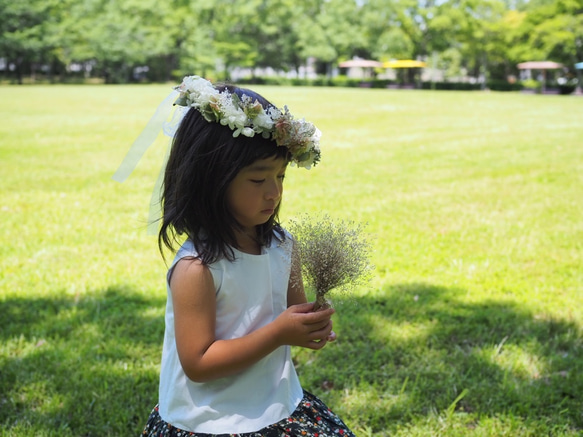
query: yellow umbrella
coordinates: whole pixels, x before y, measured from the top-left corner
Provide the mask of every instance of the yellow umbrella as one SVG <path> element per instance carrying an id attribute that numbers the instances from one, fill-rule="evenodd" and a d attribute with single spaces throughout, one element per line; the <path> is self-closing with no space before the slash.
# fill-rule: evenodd
<path id="1" fill-rule="evenodd" d="M 383 68 L 419 68 L 426 67 L 426 63 L 421 61 L 413 60 L 392 60 L 383 63 Z"/>

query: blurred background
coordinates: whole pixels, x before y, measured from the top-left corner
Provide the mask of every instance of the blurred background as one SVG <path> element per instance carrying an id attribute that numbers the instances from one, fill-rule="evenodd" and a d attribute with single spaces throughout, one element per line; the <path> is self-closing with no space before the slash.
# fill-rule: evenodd
<path id="1" fill-rule="evenodd" d="M 11 83 L 41 82 L 114 83 L 175 81 L 185 75 L 195 73 L 215 80 L 292 85 L 340 85 L 382 87 L 513 90 L 565 94 L 577 91 L 583 65 L 583 2 L 579 0 L 398 0 L 176 0 L 161 2 L 154 0 L 0 0 L 0 81 Z"/>

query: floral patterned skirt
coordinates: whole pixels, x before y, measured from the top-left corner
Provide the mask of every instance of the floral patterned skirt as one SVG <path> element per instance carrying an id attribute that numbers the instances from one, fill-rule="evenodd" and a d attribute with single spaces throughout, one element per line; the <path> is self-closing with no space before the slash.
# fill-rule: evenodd
<path id="1" fill-rule="evenodd" d="M 304 397 L 292 415 L 289 417 L 255 432 L 238 434 L 217 434 L 193 433 L 179 429 L 161 419 L 157 405 L 151 413 L 142 435 L 153 437 L 294 437 L 298 436 L 331 437 L 355 437 L 354 433 L 348 429 L 341 419 L 328 408 L 323 402 L 313 395 L 304 390 Z"/>

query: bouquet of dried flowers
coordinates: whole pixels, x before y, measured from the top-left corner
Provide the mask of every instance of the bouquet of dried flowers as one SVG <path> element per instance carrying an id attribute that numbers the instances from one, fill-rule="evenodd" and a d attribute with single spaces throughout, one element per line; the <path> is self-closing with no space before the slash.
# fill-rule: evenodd
<path id="1" fill-rule="evenodd" d="M 303 217 L 301 221 L 291 220 L 290 231 L 296 240 L 297 256 L 293 262 L 300 262 L 303 276 L 309 286 L 315 290 L 316 300 L 314 311 L 331 306 L 325 296 L 331 289 L 339 289 L 355 285 L 369 278 L 372 267 L 369 262 L 370 244 L 363 234 L 363 226 L 350 221 L 340 221 L 334 222 L 326 215 L 321 218 Z"/>

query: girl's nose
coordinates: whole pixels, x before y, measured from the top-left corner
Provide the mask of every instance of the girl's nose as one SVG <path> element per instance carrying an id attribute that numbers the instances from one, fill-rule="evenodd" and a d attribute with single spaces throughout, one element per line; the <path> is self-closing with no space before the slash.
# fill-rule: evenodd
<path id="1" fill-rule="evenodd" d="M 278 182 L 271 183 L 266 192 L 265 197 L 269 200 L 277 200 L 281 197 L 282 191 L 282 187 L 280 183 Z"/>

